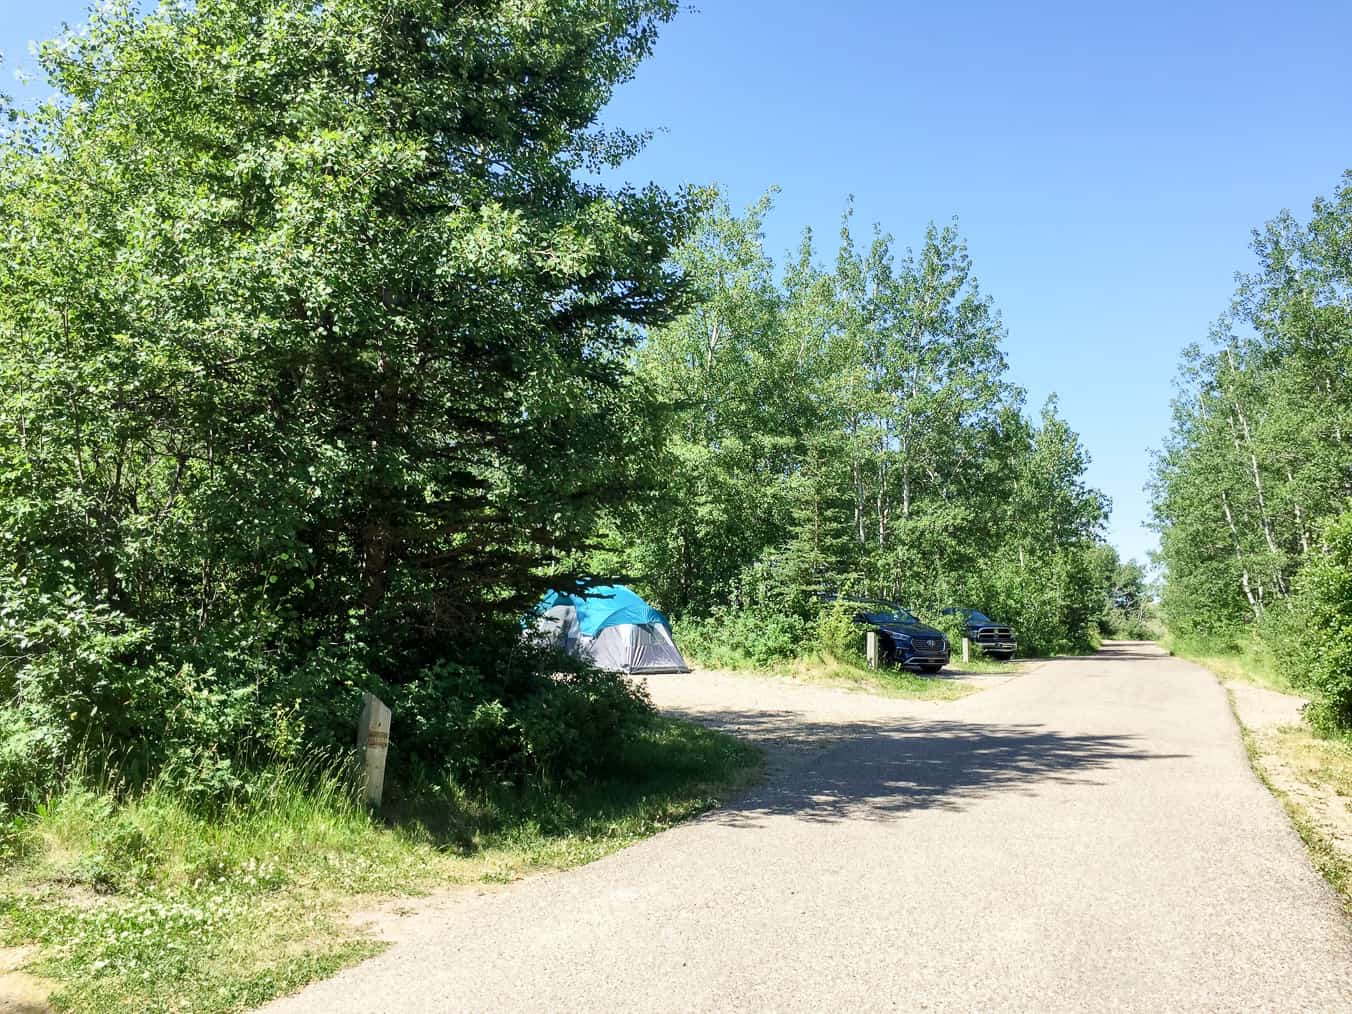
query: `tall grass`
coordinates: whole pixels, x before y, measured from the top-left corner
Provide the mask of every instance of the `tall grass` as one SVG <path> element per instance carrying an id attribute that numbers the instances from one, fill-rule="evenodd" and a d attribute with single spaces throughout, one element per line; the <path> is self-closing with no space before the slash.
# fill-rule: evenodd
<path id="1" fill-rule="evenodd" d="M 357 801 L 353 778 L 342 763 L 322 760 L 274 768 L 250 782 L 248 790 L 211 806 L 184 796 L 167 777 L 136 789 L 87 773 L 18 816 L 0 817 L 23 843 L 0 867 L 0 942 L 38 946 L 33 972 L 59 983 L 54 1000 L 74 1010 L 233 1011 L 248 1009 L 375 951 L 344 916 L 371 896 L 415 894 L 465 882 L 510 880 L 534 869 L 563 867 L 589 861 L 715 805 L 757 774 L 760 754 L 731 738 L 691 724 L 658 718 L 629 744 L 603 776 L 581 785 L 471 793 L 454 786 L 426 783 L 407 793 L 388 821 L 371 816 Z"/>
<path id="2" fill-rule="evenodd" d="M 1247 683 L 1281 693 L 1302 694 L 1281 671 L 1267 646 L 1258 637 L 1248 634 L 1232 639 L 1184 638 L 1167 632 L 1159 642 L 1170 653 L 1200 664 L 1225 678 Z"/>

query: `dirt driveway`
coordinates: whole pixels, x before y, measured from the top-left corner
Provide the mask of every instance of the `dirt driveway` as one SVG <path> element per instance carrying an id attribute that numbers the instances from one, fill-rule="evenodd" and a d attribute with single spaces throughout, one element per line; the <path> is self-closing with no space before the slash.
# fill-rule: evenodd
<path id="1" fill-rule="evenodd" d="M 389 952 L 272 1007 L 277 1011 L 1069 1010 L 1352 1010 L 1352 937 L 1332 893 L 1314 871 L 1280 807 L 1251 773 L 1224 692 L 1207 672 L 1143 644 L 1115 643 L 1093 658 L 1055 661 L 980 694 L 949 703 L 908 702 L 766 679 L 711 675 L 652 682 L 658 705 L 760 740 L 773 754 L 770 780 L 744 800 L 586 867 L 493 891 L 452 894 L 407 919 Z"/>

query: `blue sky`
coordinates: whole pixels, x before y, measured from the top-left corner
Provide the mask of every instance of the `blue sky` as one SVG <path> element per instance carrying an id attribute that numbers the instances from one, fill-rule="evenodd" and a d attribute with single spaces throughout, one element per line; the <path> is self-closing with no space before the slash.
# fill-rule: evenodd
<path id="1" fill-rule="evenodd" d="M 1301 215 L 1352 166 L 1351 4 L 1343 0 L 1273 4 L 1245 0 L 1123 4 L 975 2 L 919 5 L 853 0 L 709 0 L 668 27 L 653 57 L 606 111 L 610 125 L 662 131 L 624 174 L 635 181 L 719 183 L 737 206 L 751 202 L 772 184 L 783 188 L 767 230 L 770 251 L 782 256 L 806 224 L 831 245 L 847 195 L 854 194 L 860 227 L 878 220 L 903 247 L 919 241 L 927 221 L 958 218 L 983 289 L 993 296 L 1008 326 L 1011 379 L 1027 388 L 1032 410 L 1052 391 L 1094 459 L 1089 479 L 1115 501 L 1109 537 L 1126 555 L 1142 557 L 1155 540 L 1145 529 L 1148 452 L 1166 433 L 1177 354 L 1226 307 L 1236 271 L 1249 268 L 1249 231 L 1286 207 Z M 14 65 L 28 63 L 27 42 L 51 35 L 62 20 L 82 21 L 83 0 L 0 0 L 0 51 L 6 52 L 6 88 Z"/>

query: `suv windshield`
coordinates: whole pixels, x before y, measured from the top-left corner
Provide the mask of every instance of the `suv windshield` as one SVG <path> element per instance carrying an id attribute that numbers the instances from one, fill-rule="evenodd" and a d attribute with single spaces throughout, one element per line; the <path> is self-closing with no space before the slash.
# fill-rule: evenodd
<path id="1" fill-rule="evenodd" d="M 894 623 L 898 622 L 907 623 L 920 623 L 919 619 L 901 605 L 884 601 L 869 601 L 861 604 L 866 622 L 874 624 Z"/>

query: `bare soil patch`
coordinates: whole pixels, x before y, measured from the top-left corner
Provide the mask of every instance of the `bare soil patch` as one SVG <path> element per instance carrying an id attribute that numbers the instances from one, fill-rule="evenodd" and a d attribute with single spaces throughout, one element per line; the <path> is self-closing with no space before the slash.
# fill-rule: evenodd
<path id="1" fill-rule="evenodd" d="M 25 972 L 24 967 L 36 956 L 33 948 L 0 948 L 0 1014 L 46 1014 L 53 1009 L 48 1002 L 56 984 Z"/>
<path id="2" fill-rule="evenodd" d="M 1295 817 L 1319 837 L 1339 868 L 1352 871 L 1352 747 L 1345 743 L 1317 738 L 1303 722 L 1301 711 L 1307 701 L 1300 696 L 1278 692 L 1248 683 L 1226 680 L 1224 684 L 1230 694 L 1237 717 L 1245 729 L 1255 764 L 1271 787 L 1295 813 Z"/>

